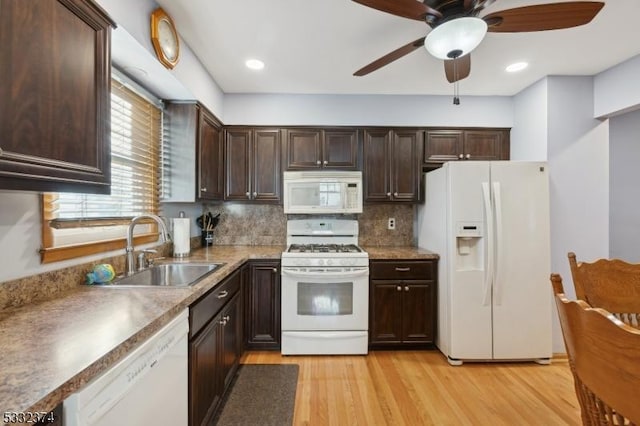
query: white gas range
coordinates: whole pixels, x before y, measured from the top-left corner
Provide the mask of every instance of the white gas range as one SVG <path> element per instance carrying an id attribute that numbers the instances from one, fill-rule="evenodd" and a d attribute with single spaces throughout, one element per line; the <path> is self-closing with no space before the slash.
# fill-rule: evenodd
<path id="1" fill-rule="evenodd" d="M 281 303 L 282 319 L 282 351 L 283 355 L 308 354 L 366 354 L 368 350 L 368 327 L 369 267 L 368 254 L 358 246 L 358 222 L 353 219 L 310 219 L 288 220 L 287 225 L 287 250 L 282 253 L 282 298 Z"/>

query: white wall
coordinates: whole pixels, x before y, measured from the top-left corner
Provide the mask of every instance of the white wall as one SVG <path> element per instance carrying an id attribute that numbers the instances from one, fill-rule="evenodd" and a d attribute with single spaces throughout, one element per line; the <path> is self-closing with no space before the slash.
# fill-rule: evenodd
<path id="1" fill-rule="evenodd" d="M 452 98 L 448 96 L 370 95 L 337 95 L 225 94 L 225 112 L 223 120 L 225 124 L 278 125 L 369 125 L 392 126 L 468 126 L 511 127 L 513 123 L 512 97 L 461 97 L 461 105 L 452 105 Z"/>
<path id="2" fill-rule="evenodd" d="M 514 123 L 511 133 L 510 155 L 512 160 L 535 161 L 547 161 L 548 143 L 547 139 L 548 119 L 547 111 L 548 107 L 548 87 L 547 78 L 545 77 L 522 91 L 513 97 L 514 113 Z"/>
<path id="3" fill-rule="evenodd" d="M 607 117 L 640 108 L 640 64 L 640 54 L 595 76 L 594 83 L 594 93 L 595 97 L 594 108 L 594 117 Z"/>
<path id="4" fill-rule="evenodd" d="M 609 257 L 618 258 L 631 262 L 640 262 L 640 156 L 640 110 L 610 118 L 610 215 L 609 219 L 610 239 L 610 248 Z"/>
<path id="5" fill-rule="evenodd" d="M 180 43 L 180 60 L 173 70 L 168 70 L 158 65 L 151 41 L 150 32 L 150 14 L 159 6 L 152 0 L 96 0 L 105 9 L 119 26 L 118 31 L 124 30 L 130 35 L 130 39 L 136 41 L 140 46 L 131 46 L 137 53 L 149 55 L 140 62 L 143 66 L 136 62 L 134 57 L 128 57 L 124 54 L 114 55 L 114 59 L 120 60 L 125 63 L 117 64 L 122 67 L 129 65 L 143 68 L 149 75 L 143 76 L 138 74 L 130 76 L 144 86 L 153 86 L 159 81 L 175 78 L 198 100 L 206 106 L 219 118 L 223 116 L 223 93 L 187 44 L 181 38 Z M 176 91 L 178 97 L 170 96 L 175 99 L 179 99 L 182 92 Z M 114 46 L 114 50 L 127 48 L 122 46 Z M 151 60 L 155 65 L 148 65 Z M 146 81 L 154 82 L 146 85 Z M 113 40 L 120 41 L 120 37 Z"/>

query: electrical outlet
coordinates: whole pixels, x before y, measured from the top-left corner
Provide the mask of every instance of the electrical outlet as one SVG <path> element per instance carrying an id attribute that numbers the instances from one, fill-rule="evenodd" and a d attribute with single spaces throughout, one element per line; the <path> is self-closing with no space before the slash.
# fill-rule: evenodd
<path id="1" fill-rule="evenodd" d="M 389 230 L 395 230 L 395 227 L 396 223 L 395 218 L 388 218 L 388 226 L 387 226 Z"/>

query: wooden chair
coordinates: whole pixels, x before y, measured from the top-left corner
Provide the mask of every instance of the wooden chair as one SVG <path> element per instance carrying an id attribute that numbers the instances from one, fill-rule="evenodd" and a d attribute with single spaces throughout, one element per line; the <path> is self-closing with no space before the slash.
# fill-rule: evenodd
<path id="1" fill-rule="evenodd" d="M 569 301 L 565 296 L 560 275 L 552 273 L 551 278 L 564 339 L 575 384 L 575 388 L 581 409 L 582 420 L 584 425 L 640 425 L 640 337 L 640 330 L 625 324 L 603 309 L 591 307 L 583 300 Z"/>
<path id="2" fill-rule="evenodd" d="M 592 263 L 578 262 L 574 253 L 570 252 L 568 256 L 577 299 L 586 301 L 590 306 L 604 309 L 613 314 L 619 319 L 629 325 L 640 328 L 640 264 L 632 264 L 616 259 L 600 259 Z"/>

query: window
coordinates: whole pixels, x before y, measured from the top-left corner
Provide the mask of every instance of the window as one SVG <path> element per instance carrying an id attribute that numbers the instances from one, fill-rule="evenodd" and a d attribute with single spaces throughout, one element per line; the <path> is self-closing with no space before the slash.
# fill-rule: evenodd
<path id="1" fill-rule="evenodd" d="M 139 214 L 159 212 L 160 175 L 160 156 L 162 109 L 158 104 L 137 93 L 118 79 L 113 78 L 111 89 L 111 195 L 78 194 L 72 193 L 50 193 L 42 195 L 42 262 L 46 263 L 123 248 L 127 225 L 131 218 Z M 136 243 L 157 241 L 156 224 L 136 227 Z"/>

